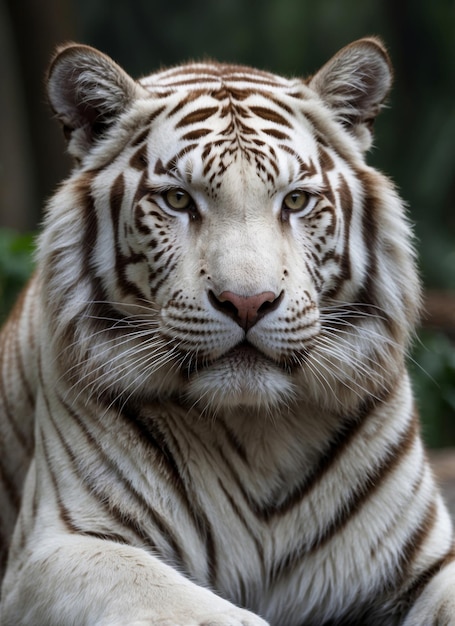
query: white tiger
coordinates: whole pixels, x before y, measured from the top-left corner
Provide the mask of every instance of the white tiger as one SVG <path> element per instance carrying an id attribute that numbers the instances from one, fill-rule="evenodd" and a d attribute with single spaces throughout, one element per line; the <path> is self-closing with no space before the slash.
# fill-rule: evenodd
<path id="1" fill-rule="evenodd" d="M 37 271 L 1 334 L 0 459 L 2 483 L 1 534 L 6 548 L 23 494 L 2 587 L 1 622 L 3 626 L 135 625 L 172 626 L 446 626 L 455 624 L 455 554 L 451 522 L 433 480 L 420 439 L 418 419 L 403 359 L 417 318 L 420 297 L 409 226 L 394 185 L 365 162 L 373 122 L 389 90 L 392 69 L 381 41 L 369 37 L 347 46 L 311 78 L 290 80 L 251 68 L 213 63 L 190 64 L 162 71 L 135 82 L 111 60 L 92 48 L 72 43 L 60 49 L 51 64 L 48 81 L 49 100 L 65 131 L 76 168 L 50 201 L 39 246 Z"/>

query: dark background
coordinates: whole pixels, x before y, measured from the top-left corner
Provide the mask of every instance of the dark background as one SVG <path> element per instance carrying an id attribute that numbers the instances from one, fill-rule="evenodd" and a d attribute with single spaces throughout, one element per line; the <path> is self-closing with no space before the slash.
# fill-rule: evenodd
<path id="1" fill-rule="evenodd" d="M 287 75 L 305 76 L 313 72 L 343 45 L 368 34 L 380 35 L 387 44 L 395 67 L 395 82 L 388 106 L 376 123 L 376 145 L 368 160 L 393 177 L 408 205 L 410 216 L 415 225 L 421 272 L 425 284 L 428 318 L 423 324 L 413 357 L 419 365 L 411 363 L 428 441 L 433 445 L 455 445 L 455 3 L 451 0 L 241 0 L 21 0 L 0 0 L 0 298 L 0 315 L 4 315 L 14 297 L 15 291 L 30 271 L 31 233 L 37 231 L 44 201 L 70 168 L 58 127 L 47 108 L 43 84 L 46 68 L 55 46 L 70 39 L 90 44 L 109 54 L 135 77 L 183 60 L 211 58 L 244 63 Z"/>

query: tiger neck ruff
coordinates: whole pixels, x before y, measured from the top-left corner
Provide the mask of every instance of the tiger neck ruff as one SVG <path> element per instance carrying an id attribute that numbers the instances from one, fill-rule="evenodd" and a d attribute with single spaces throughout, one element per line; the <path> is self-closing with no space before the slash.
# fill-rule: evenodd
<path id="1" fill-rule="evenodd" d="M 455 624 L 455 558 L 451 522 L 435 485 L 423 449 L 404 357 L 418 316 L 420 294 L 410 229 L 394 185 L 364 161 L 372 140 L 372 124 L 391 86 L 391 67 L 381 41 L 369 37 L 345 47 L 310 79 L 288 79 L 247 67 L 214 63 L 189 63 L 134 81 L 108 57 L 87 46 L 70 44 L 57 51 L 47 75 L 50 105 L 63 126 L 76 167 L 48 204 L 35 273 L 1 333 L 0 453 L 3 490 L 0 514 L 4 575 L 1 600 L 2 625 L 317 626 L 331 625 L 436 626 Z"/>

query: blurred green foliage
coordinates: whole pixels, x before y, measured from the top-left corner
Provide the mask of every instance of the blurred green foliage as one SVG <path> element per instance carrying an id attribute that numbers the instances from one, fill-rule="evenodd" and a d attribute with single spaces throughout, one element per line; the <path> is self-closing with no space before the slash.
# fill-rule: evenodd
<path id="1" fill-rule="evenodd" d="M 7 314 L 13 305 L 18 293 L 32 272 L 33 264 L 34 236 L 31 234 L 20 234 L 10 230 L 4 229 L 0 229 L 0 323 L 4 320 Z"/>
<path id="2" fill-rule="evenodd" d="M 446 335 L 441 332 L 425 330 L 420 332 L 416 341 L 410 364 L 410 369 L 418 406 L 422 417 L 423 434 L 428 444 L 433 447 L 440 447 L 455 445 L 455 347 Z"/>

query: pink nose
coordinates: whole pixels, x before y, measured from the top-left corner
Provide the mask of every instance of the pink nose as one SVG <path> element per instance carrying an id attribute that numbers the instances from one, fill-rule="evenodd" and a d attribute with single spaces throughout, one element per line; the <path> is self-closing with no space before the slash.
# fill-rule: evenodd
<path id="1" fill-rule="evenodd" d="M 269 291 L 250 296 L 242 296 L 229 291 L 225 291 L 217 296 L 211 292 L 209 293 L 212 305 L 219 310 L 228 315 L 233 319 L 247 332 L 260 319 L 265 315 L 277 308 L 281 299 L 281 293 L 279 296 Z"/>

